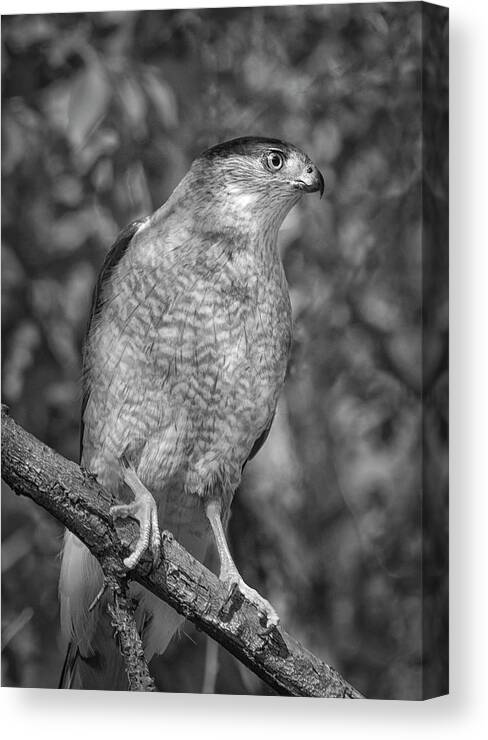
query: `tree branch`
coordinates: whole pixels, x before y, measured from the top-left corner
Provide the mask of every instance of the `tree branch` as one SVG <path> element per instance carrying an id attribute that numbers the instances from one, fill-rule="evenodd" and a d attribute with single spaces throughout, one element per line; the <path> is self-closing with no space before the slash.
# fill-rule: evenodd
<path id="1" fill-rule="evenodd" d="M 150 556 L 144 558 L 131 573 L 131 578 L 168 603 L 232 653 L 280 695 L 346 698 L 361 698 L 361 694 L 343 679 L 339 673 L 304 648 L 280 627 L 268 633 L 260 623 L 257 610 L 239 594 L 230 601 L 226 588 L 216 577 L 175 541 L 169 532 L 162 532 L 161 564 L 153 571 Z M 100 562 L 104 570 L 121 579 L 128 575 L 122 563 L 137 535 L 137 524 L 129 519 L 118 522 L 116 530 L 109 512 L 111 497 L 88 472 L 49 448 L 16 424 L 2 406 L 2 478 L 16 493 L 29 497 L 44 508 L 83 541 Z"/>
<path id="2" fill-rule="evenodd" d="M 126 667 L 130 691 L 155 691 L 154 682 L 149 672 L 140 636 L 137 630 L 133 607 L 124 589 L 121 593 L 115 588 L 113 603 L 108 603 L 107 607 Z"/>

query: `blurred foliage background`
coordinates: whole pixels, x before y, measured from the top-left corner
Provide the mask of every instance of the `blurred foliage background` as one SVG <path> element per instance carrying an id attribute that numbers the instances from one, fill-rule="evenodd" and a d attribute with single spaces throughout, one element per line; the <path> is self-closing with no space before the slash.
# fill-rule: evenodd
<path id="1" fill-rule="evenodd" d="M 198 153 L 215 142 L 247 134 L 285 138 L 302 147 L 322 169 L 326 180 L 326 199 L 307 198 L 290 214 L 281 233 L 280 245 L 291 291 L 295 323 L 293 356 L 280 408 L 269 441 L 249 468 L 234 504 L 230 527 L 234 553 L 244 577 L 275 604 L 287 629 L 370 697 L 415 699 L 425 694 L 425 676 L 436 690 L 446 690 L 447 384 L 447 89 L 446 28 L 439 16 L 417 3 L 16 16 L 2 18 L 3 105 L 2 394 L 16 420 L 63 454 L 77 461 L 80 405 L 80 354 L 95 276 L 115 235 L 131 219 L 151 212 L 166 199 Z M 63 658 L 58 632 L 57 582 L 62 528 L 40 508 L 3 491 L 3 686 L 55 687 Z M 269 690 L 226 652 L 189 625 L 152 669 L 162 690 L 263 694 Z M 422 170 L 422 128 L 427 110 L 434 177 Z M 422 299 L 428 303 L 429 339 L 422 338 Z M 422 109 L 421 82 L 430 76 L 434 86 Z M 431 235 L 422 223 L 422 206 L 433 209 Z M 430 45 L 422 66 L 422 33 Z M 427 501 L 429 505 L 428 530 L 421 530 Z"/>

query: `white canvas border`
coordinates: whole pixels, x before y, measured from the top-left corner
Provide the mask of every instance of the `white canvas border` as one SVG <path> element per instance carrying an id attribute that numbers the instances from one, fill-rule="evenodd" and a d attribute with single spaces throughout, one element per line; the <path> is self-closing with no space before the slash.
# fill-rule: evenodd
<path id="1" fill-rule="evenodd" d="M 451 542 L 451 696 L 423 703 L 365 701 L 353 702 L 250 697 L 178 695 L 141 695 L 1 689 L 0 702 L 3 733 L 38 739 L 69 735 L 73 740 L 117 736 L 125 738 L 170 737 L 218 738 L 311 737 L 318 733 L 342 738 L 435 738 L 482 737 L 486 731 L 485 674 L 487 594 L 485 570 L 488 513 L 486 477 L 488 392 L 487 305 L 488 245 L 486 235 L 486 133 L 488 129 L 486 94 L 487 43 L 486 38 L 487 3 L 483 0 L 453 0 L 447 4 L 451 10 L 451 327 L 452 347 L 451 358 Z M 135 8 L 135 3 L 105 0 L 101 3 L 75 0 L 3 0 L 1 13 L 40 12 L 64 12 Z M 226 2 L 145 2 L 142 8 L 229 6 Z M 234 5 L 287 4 L 283 2 L 249 2 Z"/>

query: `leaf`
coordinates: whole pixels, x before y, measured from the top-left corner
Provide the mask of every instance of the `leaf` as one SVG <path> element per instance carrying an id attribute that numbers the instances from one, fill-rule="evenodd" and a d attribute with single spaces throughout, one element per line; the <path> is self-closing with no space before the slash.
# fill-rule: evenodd
<path id="1" fill-rule="evenodd" d="M 2 131 L 4 138 L 2 145 L 3 156 L 2 159 L 2 170 L 4 175 L 8 175 L 13 172 L 15 168 L 19 165 L 23 158 L 25 153 L 25 140 L 22 131 L 20 127 L 11 115 L 5 114 L 2 127 Z"/>
<path id="2" fill-rule="evenodd" d="M 131 127 L 136 134 L 143 135 L 146 131 L 147 99 L 141 86 L 137 80 L 129 76 L 120 79 L 119 84 L 119 93 L 122 103 L 123 111 Z"/>
<path id="3" fill-rule="evenodd" d="M 127 179 L 129 187 L 129 196 L 131 204 L 135 212 L 147 213 L 152 210 L 151 196 L 145 171 L 143 165 L 139 160 L 130 165 L 128 172 Z"/>
<path id="4" fill-rule="evenodd" d="M 34 362 L 36 351 L 40 343 L 40 338 L 39 329 L 33 321 L 29 320 L 24 320 L 19 323 L 10 339 L 7 356 L 5 360 L 3 372 L 3 395 L 7 402 L 12 403 L 20 399 L 24 390 L 27 372 Z"/>
<path id="5" fill-rule="evenodd" d="M 108 83 L 105 71 L 100 63 L 93 57 L 89 61 L 86 67 L 78 76 L 71 90 L 68 124 L 68 135 L 75 149 L 82 147 L 89 136 L 96 128 L 105 116 L 111 97 L 111 89 Z"/>
<path id="6" fill-rule="evenodd" d="M 371 15 L 368 19 L 369 24 L 373 27 L 375 31 L 383 36 L 387 36 L 389 32 L 388 24 L 383 14 L 379 12 L 375 13 L 377 12 L 371 14 Z"/>
<path id="7" fill-rule="evenodd" d="M 144 84 L 158 115 L 163 123 L 168 129 L 176 126 L 178 122 L 178 114 L 176 97 L 171 87 L 153 71 L 149 69 L 144 72 Z"/>

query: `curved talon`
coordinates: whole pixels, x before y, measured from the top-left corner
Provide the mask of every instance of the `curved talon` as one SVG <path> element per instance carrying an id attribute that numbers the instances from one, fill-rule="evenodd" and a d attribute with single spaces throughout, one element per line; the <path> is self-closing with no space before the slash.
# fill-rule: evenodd
<path id="1" fill-rule="evenodd" d="M 110 513 L 113 518 L 126 518 L 130 516 L 134 516 L 134 512 L 132 508 L 134 504 L 122 504 L 120 505 L 115 505 L 110 508 Z"/>
<path id="2" fill-rule="evenodd" d="M 114 518 L 124 518 L 131 517 L 138 521 L 140 529 L 139 536 L 135 548 L 131 554 L 123 561 L 126 568 L 130 570 L 136 566 L 147 549 L 151 549 L 154 565 L 158 562 L 160 555 L 160 545 L 161 541 L 159 527 L 156 502 L 148 490 L 138 491 L 134 491 L 136 498 L 133 502 L 126 504 L 120 504 L 111 507 L 110 512 Z M 125 472 L 134 472 L 128 468 Z"/>
<path id="3" fill-rule="evenodd" d="M 151 525 L 151 548 L 153 563 L 153 568 L 157 567 L 159 563 L 161 554 L 161 537 L 157 513 L 157 510 L 152 512 Z"/>
<path id="4" fill-rule="evenodd" d="M 241 577 L 231 577 L 225 580 L 229 587 L 229 598 L 236 587 L 247 601 L 251 602 L 256 608 L 260 617 L 266 618 L 266 631 L 270 631 L 279 625 L 280 620 L 276 611 L 269 602 L 254 589 L 248 586 Z"/>

